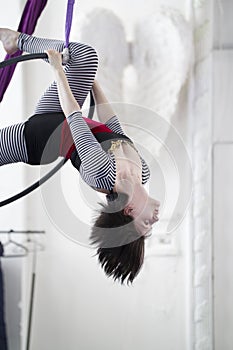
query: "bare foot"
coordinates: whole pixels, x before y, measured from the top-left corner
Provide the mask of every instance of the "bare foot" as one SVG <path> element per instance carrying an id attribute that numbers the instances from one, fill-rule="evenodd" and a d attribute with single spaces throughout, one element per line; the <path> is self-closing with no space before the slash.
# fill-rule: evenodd
<path id="1" fill-rule="evenodd" d="M 17 41 L 19 34 L 20 33 L 6 28 L 0 28 L 0 39 L 6 52 L 11 55 L 11 54 L 15 53 L 18 49 L 17 45 Z"/>

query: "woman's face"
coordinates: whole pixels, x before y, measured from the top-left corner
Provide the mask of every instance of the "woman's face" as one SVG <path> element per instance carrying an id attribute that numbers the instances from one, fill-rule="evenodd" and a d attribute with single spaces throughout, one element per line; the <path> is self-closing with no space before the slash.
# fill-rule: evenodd
<path id="1" fill-rule="evenodd" d="M 140 234 L 145 235 L 151 230 L 153 226 L 159 219 L 158 214 L 159 216 L 159 211 L 160 203 L 159 201 L 150 197 L 146 191 L 143 186 L 138 186 L 137 190 L 135 191 L 133 196 L 131 200 L 126 208 L 126 213 L 134 218 L 134 224 L 137 230 Z"/>
<path id="2" fill-rule="evenodd" d="M 143 235 L 145 235 L 149 233 L 149 231 L 151 231 L 153 226 L 159 219 L 158 214 L 159 216 L 159 210 L 160 202 L 150 197 L 148 197 L 148 199 L 143 209 L 141 211 L 141 206 L 139 202 L 135 210 L 136 215 L 134 215 L 134 224 L 138 232 L 139 232 Z"/>

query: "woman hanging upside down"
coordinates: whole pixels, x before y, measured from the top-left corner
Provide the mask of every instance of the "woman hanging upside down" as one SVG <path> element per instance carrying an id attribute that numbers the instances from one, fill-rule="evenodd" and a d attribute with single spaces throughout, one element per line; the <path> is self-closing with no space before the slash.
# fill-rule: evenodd
<path id="1" fill-rule="evenodd" d="M 63 69 L 61 53 L 64 47 L 64 41 L 45 39 L 6 29 L 0 29 L 0 38 L 7 53 L 11 54 L 19 49 L 29 53 L 47 52 L 48 60 L 54 72 L 55 80 L 44 93 L 37 104 L 34 115 L 24 122 L 9 126 L 0 130 L 0 165 L 18 162 L 22 162 L 33 165 L 47 164 L 62 156 L 70 159 L 84 181 L 95 190 L 106 194 L 107 204 L 103 204 L 99 215 L 92 228 L 91 237 L 92 243 L 98 243 L 98 258 L 107 275 L 122 281 L 128 276 L 128 282 L 132 283 L 142 266 L 144 257 L 144 241 L 158 217 L 160 202 L 150 197 L 143 186 L 149 180 L 150 174 L 148 166 L 135 147 L 133 142 L 124 132 L 118 119 L 95 78 L 98 64 L 97 52 L 89 45 L 73 42 L 69 44 L 70 59 Z M 99 122 L 82 117 L 81 108 L 91 88 L 94 94 Z"/>

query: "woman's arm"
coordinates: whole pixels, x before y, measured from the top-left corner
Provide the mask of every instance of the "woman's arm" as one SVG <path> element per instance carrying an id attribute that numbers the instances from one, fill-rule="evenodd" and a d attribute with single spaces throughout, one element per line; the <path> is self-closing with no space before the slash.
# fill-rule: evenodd
<path id="1" fill-rule="evenodd" d="M 64 113 L 66 115 L 68 124 L 70 128 L 77 152 L 81 160 L 83 168 L 88 176 L 93 178 L 98 177 L 108 178 L 111 169 L 113 169 L 110 157 L 103 149 L 92 133 L 86 122 L 84 121 L 80 107 L 74 97 L 70 88 L 61 64 L 61 54 L 53 50 L 48 50 L 47 53 L 49 57 L 49 61 L 55 72 L 60 102 Z"/>
<path id="2" fill-rule="evenodd" d="M 73 95 L 68 82 L 62 66 L 62 58 L 60 53 L 54 50 L 46 50 L 48 51 L 44 51 L 48 54 L 50 64 L 52 66 L 57 84 L 59 99 L 62 109 L 66 117 L 70 115 L 74 112 L 80 110 L 80 107 Z"/>
<path id="3" fill-rule="evenodd" d="M 105 95 L 98 82 L 96 81 L 98 80 L 94 80 L 94 82 L 92 88 L 93 93 L 96 105 L 97 113 L 99 121 L 105 124 L 108 120 L 114 116 L 115 114 Z"/>

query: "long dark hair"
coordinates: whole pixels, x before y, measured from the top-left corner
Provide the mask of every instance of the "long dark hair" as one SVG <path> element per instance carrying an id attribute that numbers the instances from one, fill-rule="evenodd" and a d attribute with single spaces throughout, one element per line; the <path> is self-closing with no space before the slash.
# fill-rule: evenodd
<path id="1" fill-rule="evenodd" d="M 127 284 L 132 283 L 139 272 L 142 266 L 144 259 L 144 242 L 145 238 L 138 233 L 135 228 L 132 217 L 124 214 L 124 209 L 128 201 L 128 195 L 121 193 L 119 193 L 112 196 L 107 196 L 107 204 L 99 203 L 101 208 L 98 212 L 98 216 L 95 220 L 91 232 L 90 241 L 91 239 L 91 244 L 97 244 L 98 247 L 96 255 L 98 255 L 98 260 L 108 277 L 112 276 L 114 280 L 119 280 L 123 284 L 125 279 L 128 277 Z"/>

